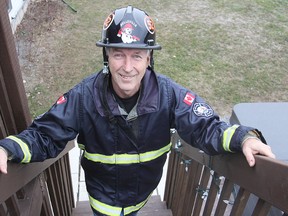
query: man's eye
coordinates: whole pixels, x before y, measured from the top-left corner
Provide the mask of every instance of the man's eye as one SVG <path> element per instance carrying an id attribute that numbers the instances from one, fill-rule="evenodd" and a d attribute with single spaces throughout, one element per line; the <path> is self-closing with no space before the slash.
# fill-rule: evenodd
<path id="1" fill-rule="evenodd" d="M 134 55 L 134 58 L 137 59 L 142 59 L 142 56 L 140 55 Z"/>
<path id="2" fill-rule="evenodd" d="M 114 54 L 114 57 L 118 58 L 122 57 L 122 54 L 118 53 L 120 54 Z"/>

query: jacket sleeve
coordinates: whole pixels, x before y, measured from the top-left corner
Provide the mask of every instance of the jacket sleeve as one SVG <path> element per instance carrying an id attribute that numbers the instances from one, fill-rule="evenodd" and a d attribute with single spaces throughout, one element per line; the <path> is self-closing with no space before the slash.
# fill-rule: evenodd
<path id="1" fill-rule="evenodd" d="M 35 119 L 28 128 L 17 135 L 9 136 L 0 141 L 0 146 L 4 147 L 12 156 L 12 161 L 26 163 L 37 161 L 42 161 L 48 158 L 56 157 L 65 147 L 68 141 L 72 140 L 77 136 L 79 128 L 79 113 L 81 109 L 81 88 L 79 84 L 67 93 L 60 97 L 50 109 L 50 110 Z"/>
<path id="2" fill-rule="evenodd" d="M 254 128 L 238 125 L 230 125 L 230 124 L 220 120 L 218 115 L 214 111 L 211 106 L 195 93 L 175 84 L 172 88 L 173 94 L 172 98 L 174 99 L 174 126 L 182 139 L 189 144 L 202 150 L 209 155 L 221 154 L 221 153 L 242 151 L 241 144 L 246 134 L 250 131 L 254 131 L 261 140 L 265 142 L 264 138 L 258 130 Z"/>

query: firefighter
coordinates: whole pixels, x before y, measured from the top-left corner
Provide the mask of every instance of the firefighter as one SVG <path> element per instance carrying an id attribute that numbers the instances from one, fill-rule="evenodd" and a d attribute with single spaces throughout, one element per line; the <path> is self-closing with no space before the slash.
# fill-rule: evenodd
<path id="1" fill-rule="evenodd" d="M 255 166 L 254 154 L 260 154 L 273 158 L 275 157 L 259 131 L 255 128 L 238 125 L 230 125 L 222 121 L 209 104 L 194 92 L 176 83 L 164 75 L 155 73 L 153 66 L 153 51 L 162 49 L 156 41 L 156 29 L 153 21 L 147 13 L 139 9 L 129 6 L 117 9 L 110 14 L 104 22 L 101 40 L 95 44 L 103 50 L 104 66 L 102 70 L 86 78 L 66 93 L 62 95 L 48 111 L 35 119 L 29 127 L 18 135 L 11 135 L 0 141 L 0 169 L 1 173 L 7 173 L 7 159 L 19 163 L 29 163 L 55 157 L 64 149 L 67 142 L 76 138 L 79 146 L 83 151 L 81 163 L 85 173 L 85 179 L 91 207 L 95 215 L 135 215 L 143 207 L 158 184 L 162 175 L 162 171 L 167 155 L 171 148 L 170 139 L 170 129 L 175 128 L 183 140 L 211 155 L 238 152 L 243 152 L 250 166 Z"/>

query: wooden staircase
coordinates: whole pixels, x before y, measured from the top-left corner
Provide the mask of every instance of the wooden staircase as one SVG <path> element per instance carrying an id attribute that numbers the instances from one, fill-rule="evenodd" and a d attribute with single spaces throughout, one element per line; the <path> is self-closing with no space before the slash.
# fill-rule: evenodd
<path id="1" fill-rule="evenodd" d="M 153 195 L 155 196 L 151 196 L 151 197 L 145 206 L 138 212 L 137 216 L 173 216 L 172 211 L 169 209 L 167 209 L 166 203 L 162 201 L 159 195 Z M 79 203 L 78 201 L 76 208 L 74 209 L 73 210 L 72 216 L 90 216 L 92 215 L 92 211 L 88 201 L 80 201 Z"/>

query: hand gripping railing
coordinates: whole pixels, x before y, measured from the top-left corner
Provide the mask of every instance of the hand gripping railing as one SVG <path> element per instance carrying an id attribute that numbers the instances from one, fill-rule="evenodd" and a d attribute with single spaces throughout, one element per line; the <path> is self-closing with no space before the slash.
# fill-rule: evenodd
<path id="1" fill-rule="evenodd" d="M 192 147 L 183 141 L 176 132 L 172 136 L 173 149 L 169 157 L 169 161 L 164 199 L 167 203 L 167 207 L 171 209 L 174 216 L 211 215 L 284 215 L 284 212 L 288 213 L 288 164 L 280 161 L 262 156 L 256 156 L 256 164 L 254 168 L 249 167 L 247 162 L 242 153 L 213 156 L 209 156 L 198 149 Z"/>

